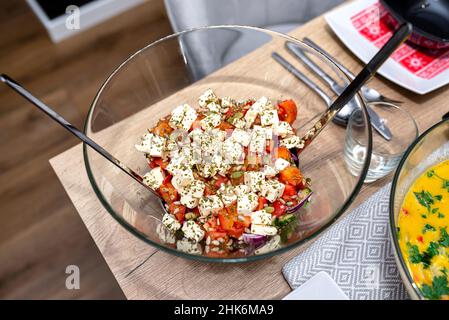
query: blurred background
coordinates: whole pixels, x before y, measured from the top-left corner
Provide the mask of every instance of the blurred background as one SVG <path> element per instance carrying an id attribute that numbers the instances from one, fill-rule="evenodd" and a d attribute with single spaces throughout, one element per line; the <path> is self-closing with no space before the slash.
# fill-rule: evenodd
<path id="1" fill-rule="evenodd" d="M 132 0 L 98 0 L 58 1 L 55 7 L 55 1 L 23 0 L 1 0 L 0 8 L 0 72 L 10 75 L 78 127 L 82 128 L 89 107 L 99 87 L 112 70 L 132 53 L 155 40 L 176 31 L 198 26 L 218 24 L 239 24 L 265 27 L 276 31 L 287 32 L 342 2 L 342 0 Z M 78 141 L 6 87 L 0 84 L 0 129 L 2 140 L 0 147 L 0 299 L 123 299 L 123 294 L 50 166 L 48 160 L 75 145 Z M 65 285 L 67 265 L 76 265 L 80 267 L 82 287 L 78 290 L 66 290 Z M 66 24 L 68 17 L 76 17 L 78 13 L 81 23 L 78 31 L 75 19 Z M 64 9 L 72 3 L 82 9 L 78 11 Z"/>

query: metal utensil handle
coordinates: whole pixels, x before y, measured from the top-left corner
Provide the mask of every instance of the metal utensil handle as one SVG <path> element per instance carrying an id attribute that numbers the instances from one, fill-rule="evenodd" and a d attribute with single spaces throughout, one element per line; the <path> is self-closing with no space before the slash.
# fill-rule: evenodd
<path id="1" fill-rule="evenodd" d="M 295 44 L 291 42 L 286 42 L 285 46 L 288 50 L 307 66 L 311 71 L 318 75 L 321 79 L 327 83 L 329 87 L 334 88 L 339 85 L 338 83 L 323 70 L 305 54 L 301 48 L 300 48 Z"/>
<path id="2" fill-rule="evenodd" d="M 149 190 L 155 195 L 160 198 L 160 195 L 143 183 L 143 178 L 133 170 L 129 168 L 90 138 L 70 123 L 64 118 L 40 100 L 31 94 L 31 93 L 18 83 L 5 74 L 0 75 L 0 80 L 22 96 L 62 126 L 69 131 L 79 139 L 88 145 L 131 177 Z"/>
<path id="3" fill-rule="evenodd" d="M 326 104 L 328 106 L 330 106 L 332 102 L 332 99 L 319 87 L 304 74 L 297 69 L 281 56 L 278 53 L 274 52 L 272 54 L 272 58 L 285 68 L 285 69 L 307 85 L 307 86 L 318 94 L 323 100 Z"/>
<path id="4" fill-rule="evenodd" d="M 302 40 L 308 45 L 322 54 L 327 58 L 330 60 L 338 67 L 352 80 L 355 78 L 355 75 L 347 68 L 334 58 L 330 56 L 330 54 L 323 49 L 310 39 L 306 37 Z"/>
<path id="5" fill-rule="evenodd" d="M 375 73 L 378 69 L 389 57 L 410 35 L 412 31 L 412 25 L 409 23 L 404 23 L 397 29 L 393 35 L 381 49 L 376 54 L 341 94 L 312 128 L 308 130 L 297 146 L 297 154 L 300 154 L 335 116 L 338 111 L 347 104 L 360 89 Z"/>

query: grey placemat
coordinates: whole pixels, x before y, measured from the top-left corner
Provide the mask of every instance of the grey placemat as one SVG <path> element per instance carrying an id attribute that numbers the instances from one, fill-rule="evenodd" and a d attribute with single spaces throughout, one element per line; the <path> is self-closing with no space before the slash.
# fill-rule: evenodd
<path id="1" fill-rule="evenodd" d="M 295 289 L 320 271 L 325 271 L 331 276 L 350 299 L 408 299 L 408 295 L 402 282 L 395 262 L 393 250 L 389 237 L 389 197 L 391 184 L 388 184 L 351 212 L 342 220 L 333 226 L 305 251 L 287 263 L 283 268 L 282 272 L 291 287 Z"/>

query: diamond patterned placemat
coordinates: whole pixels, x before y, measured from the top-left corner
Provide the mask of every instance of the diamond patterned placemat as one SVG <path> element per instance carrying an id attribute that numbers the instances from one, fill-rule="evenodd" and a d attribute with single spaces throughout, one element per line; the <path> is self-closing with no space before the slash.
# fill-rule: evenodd
<path id="1" fill-rule="evenodd" d="M 331 276 L 350 299 L 358 300 L 369 299 L 408 299 L 408 295 L 400 277 L 396 264 L 392 247 L 389 236 L 389 197 L 391 184 L 388 184 L 331 228 L 305 251 L 287 263 L 282 270 L 284 276 L 291 287 L 295 289 L 320 271 L 325 271 Z"/>

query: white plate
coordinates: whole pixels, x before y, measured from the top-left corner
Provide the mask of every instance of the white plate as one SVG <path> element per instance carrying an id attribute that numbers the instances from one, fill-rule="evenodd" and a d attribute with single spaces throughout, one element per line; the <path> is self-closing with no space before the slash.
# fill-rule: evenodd
<path id="1" fill-rule="evenodd" d="M 325 15 L 325 19 L 334 32 L 347 47 L 366 64 L 377 52 L 379 48 L 362 35 L 359 32 L 353 24 L 351 18 L 369 7 L 376 5 L 377 0 L 358 0 L 336 9 Z M 421 72 L 426 72 L 436 67 L 436 63 L 446 66 L 445 70 L 430 78 L 424 78 L 413 73 L 396 61 L 390 57 L 379 70 L 378 73 L 393 82 L 409 90 L 419 94 L 425 94 L 443 86 L 449 83 L 449 50 L 447 50 L 445 56 L 436 60 L 421 70 Z M 404 43 L 402 48 L 410 52 L 413 49 Z M 410 55 L 408 59 L 413 59 L 415 55 Z M 376 19 L 375 14 L 372 17 L 373 21 Z M 418 59 L 417 63 L 420 63 Z"/>
<path id="2" fill-rule="evenodd" d="M 326 272 L 322 271 L 313 276 L 307 281 L 283 298 L 283 300 L 349 300 L 349 299 L 330 276 Z"/>

